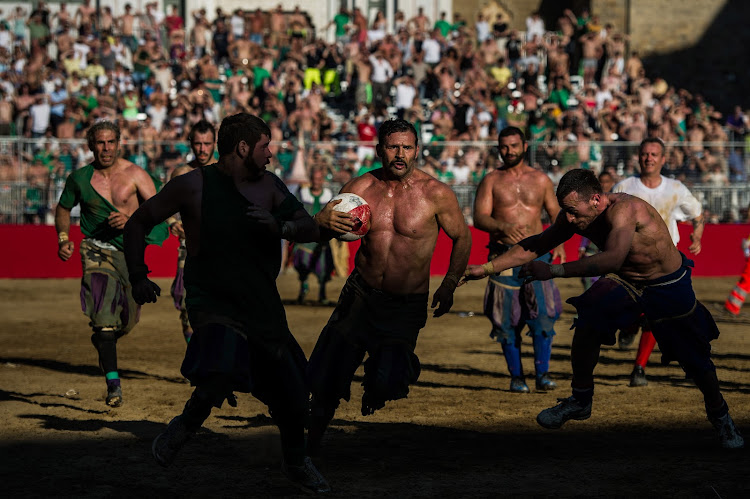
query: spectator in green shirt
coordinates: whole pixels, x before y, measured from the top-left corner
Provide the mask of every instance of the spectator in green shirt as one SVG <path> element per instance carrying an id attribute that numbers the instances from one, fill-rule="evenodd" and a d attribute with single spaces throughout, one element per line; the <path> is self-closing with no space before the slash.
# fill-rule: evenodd
<path id="1" fill-rule="evenodd" d="M 452 28 L 451 23 L 446 20 L 446 12 L 442 11 L 440 15 L 440 19 L 436 21 L 433 28 L 439 30 L 443 38 L 447 38 L 449 35 Z"/>
<path id="2" fill-rule="evenodd" d="M 351 22 L 351 18 L 345 6 L 342 5 L 338 13 L 334 17 L 332 21 L 326 26 L 326 29 L 334 24 L 335 28 L 335 34 L 336 40 L 344 43 L 348 43 L 348 26 Z"/>

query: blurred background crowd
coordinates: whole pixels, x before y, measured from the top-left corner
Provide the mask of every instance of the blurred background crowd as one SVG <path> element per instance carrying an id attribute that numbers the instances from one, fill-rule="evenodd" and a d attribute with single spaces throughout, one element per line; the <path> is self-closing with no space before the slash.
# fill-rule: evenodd
<path id="1" fill-rule="evenodd" d="M 175 167 L 192 159 L 187 137 L 191 125 L 204 118 L 218 124 L 223 117 L 240 112 L 255 113 L 270 124 L 275 154 L 271 168 L 288 183 L 305 183 L 310 168 L 323 168 L 328 182 L 336 186 L 379 166 L 373 145 L 380 122 L 393 116 L 403 117 L 416 125 L 423 150 L 419 166 L 455 189 L 469 219 L 475 184 L 500 164 L 495 146 L 498 131 L 509 124 L 524 129 L 530 142 L 529 162 L 557 181 L 569 168 L 608 170 L 617 180 L 638 173 L 636 146 L 646 136 L 658 136 L 670 145 L 664 174 L 679 179 L 698 192 L 711 222 L 746 221 L 750 194 L 747 187 L 750 146 L 750 113 L 739 105 L 717 110 L 699 91 L 689 91 L 647 74 L 638 53 L 628 48 L 628 36 L 611 23 L 604 24 L 587 10 L 567 10 L 550 26 L 536 12 L 525 18 L 525 30 L 512 29 L 511 11 L 481 9 L 472 20 L 442 12 L 432 20 L 420 8 L 412 18 L 397 10 L 390 23 L 383 13 L 342 8 L 325 26 L 314 26 L 308 12 L 276 6 L 267 10 L 194 10 L 182 16 L 177 6 L 146 2 L 142 11 L 125 2 L 117 13 L 110 7 L 97 8 L 88 0 L 73 5 L 38 2 L 33 9 L 16 7 L 0 13 L 0 222 L 46 223 L 67 174 L 93 159 L 82 137 L 93 122 L 101 119 L 116 120 L 122 129 L 122 156 L 146 169 L 160 188 Z"/>

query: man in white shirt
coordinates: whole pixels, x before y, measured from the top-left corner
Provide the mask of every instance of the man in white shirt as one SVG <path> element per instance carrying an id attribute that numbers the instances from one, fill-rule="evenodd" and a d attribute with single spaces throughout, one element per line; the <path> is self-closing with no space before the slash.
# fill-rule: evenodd
<path id="1" fill-rule="evenodd" d="M 369 59 L 372 67 L 371 81 L 372 85 L 373 102 L 375 106 L 388 104 L 390 87 L 390 81 L 394 74 L 393 68 L 381 52 L 377 51 L 374 55 L 370 55 Z"/>
<path id="2" fill-rule="evenodd" d="M 476 36 L 477 40 L 477 44 L 481 44 L 490 37 L 490 26 L 487 20 L 483 14 L 479 12 L 475 26 Z"/>
<path id="3" fill-rule="evenodd" d="M 539 12 L 535 10 L 525 21 L 527 30 L 526 31 L 526 36 L 527 41 L 531 41 L 535 35 L 539 37 L 540 40 L 544 38 L 545 32 L 545 24 Z"/>
<path id="4" fill-rule="evenodd" d="M 415 86 L 413 77 L 409 75 L 405 75 L 395 80 L 394 83 L 396 89 L 395 100 L 394 104 L 397 109 L 397 115 L 399 118 L 403 118 L 406 110 L 412 107 L 414 100 L 417 95 L 417 90 Z"/>
<path id="5" fill-rule="evenodd" d="M 29 108 L 29 112 L 31 119 L 31 134 L 32 138 L 39 138 L 44 136 L 50 124 L 51 107 L 47 101 L 47 97 L 39 93 L 36 97 L 35 103 Z"/>
<path id="6" fill-rule="evenodd" d="M 433 67 L 439 63 L 441 58 L 441 46 L 439 42 L 436 38 L 436 33 L 433 32 L 433 34 L 422 41 L 422 51 L 424 55 L 423 58 L 424 62 Z M 440 30 L 435 30 L 438 35 Z"/>
<path id="7" fill-rule="evenodd" d="M 85 38 L 81 36 L 75 41 L 73 45 L 73 49 L 75 56 L 79 61 L 79 67 L 82 72 L 87 68 L 88 64 L 88 55 L 91 51 L 91 47 L 87 43 Z"/>
<path id="8" fill-rule="evenodd" d="M 13 40 L 13 36 L 6 23 L 4 19 L 0 23 L 0 48 L 4 48 L 10 53 L 12 48 Z"/>
<path id="9" fill-rule="evenodd" d="M 701 240 L 704 228 L 704 221 L 701 204 L 681 182 L 661 175 L 661 169 L 666 162 L 665 145 L 659 138 L 649 137 L 642 141 L 639 150 L 640 176 L 627 178 L 613 187 L 613 192 L 630 194 L 646 201 L 655 208 L 667 225 L 672 240 L 675 245 L 679 242 L 678 221 L 692 220 L 693 228 L 689 252 L 696 255 L 701 252 Z M 647 386 L 644 368 L 656 342 L 647 324 L 644 324 L 634 369 L 631 375 L 630 387 Z M 639 325 L 635 325 L 631 331 L 621 331 L 620 346 L 628 345 L 637 331 Z"/>

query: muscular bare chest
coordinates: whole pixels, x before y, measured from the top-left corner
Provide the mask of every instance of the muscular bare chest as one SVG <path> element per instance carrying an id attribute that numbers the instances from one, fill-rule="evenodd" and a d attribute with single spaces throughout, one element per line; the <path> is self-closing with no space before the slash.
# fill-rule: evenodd
<path id="1" fill-rule="evenodd" d="M 377 189 L 365 194 L 365 198 L 371 206 L 372 216 L 372 231 L 391 231 L 396 235 L 417 239 L 431 235 L 435 231 L 436 223 L 434 209 L 424 195 L 416 193 L 413 189 L 404 189 L 398 187 L 391 189 Z"/>
<path id="2" fill-rule="evenodd" d="M 118 173 L 106 176 L 97 171 L 95 171 L 91 179 L 91 185 L 99 194 L 110 202 L 114 206 L 119 209 L 129 212 L 128 208 L 133 208 L 132 213 L 137 207 L 138 202 L 137 200 L 135 183 L 122 173 Z"/>
<path id="3" fill-rule="evenodd" d="M 493 203 L 496 209 L 503 209 L 520 207 L 529 208 L 539 208 L 542 206 L 544 197 L 544 188 L 527 175 L 517 177 L 510 175 L 501 175 L 493 188 Z"/>

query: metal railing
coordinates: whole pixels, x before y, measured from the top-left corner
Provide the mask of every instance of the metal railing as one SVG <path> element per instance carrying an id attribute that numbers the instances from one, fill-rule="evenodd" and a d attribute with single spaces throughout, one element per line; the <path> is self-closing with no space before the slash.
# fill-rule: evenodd
<path id="1" fill-rule="evenodd" d="M 52 223 L 52 213 L 69 173 L 93 160 L 84 140 L 78 139 L 63 140 L 44 138 L 35 140 L 0 136 L 0 223 Z M 742 142 L 697 144 L 685 143 L 668 144 L 668 161 L 662 172 L 683 180 L 703 205 L 710 222 L 745 221 L 750 200 L 750 185 L 747 181 L 750 170 L 750 146 Z M 291 184 L 304 182 L 311 167 L 322 168 L 326 173 L 329 182 L 335 189 L 351 178 L 379 165 L 373 144 L 354 141 L 306 142 L 303 148 L 295 141 L 272 142 L 274 155 L 269 169 Z M 423 131 L 419 166 L 452 186 L 466 217 L 470 220 L 477 185 L 484 175 L 500 165 L 495 141 L 453 142 L 431 141 L 431 136 Z M 586 145 L 576 142 L 530 142 L 528 154 L 529 163 L 546 172 L 555 180 L 566 168 L 583 167 L 597 171 L 607 169 L 623 177 L 637 172 L 637 144 L 626 142 L 591 142 Z M 176 142 L 124 139 L 121 144 L 121 156 L 143 167 L 151 176 L 158 189 L 167 181 L 174 168 L 193 159 L 187 142 Z M 708 158 L 716 166 L 710 176 L 701 172 Z M 722 184 L 722 174 L 728 180 Z"/>

